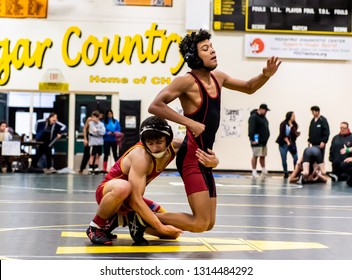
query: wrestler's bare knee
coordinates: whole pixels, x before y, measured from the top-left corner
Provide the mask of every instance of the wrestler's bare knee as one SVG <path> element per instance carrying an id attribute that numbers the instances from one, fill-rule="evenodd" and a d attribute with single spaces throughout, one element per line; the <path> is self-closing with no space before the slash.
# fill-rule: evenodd
<path id="1" fill-rule="evenodd" d="M 124 199 L 128 197 L 130 194 L 132 190 L 132 186 L 130 182 L 123 180 L 116 180 L 116 182 L 113 182 L 113 186 L 109 186 L 111 187 L 111 191 L 110 192 L 113 196 Z"/>

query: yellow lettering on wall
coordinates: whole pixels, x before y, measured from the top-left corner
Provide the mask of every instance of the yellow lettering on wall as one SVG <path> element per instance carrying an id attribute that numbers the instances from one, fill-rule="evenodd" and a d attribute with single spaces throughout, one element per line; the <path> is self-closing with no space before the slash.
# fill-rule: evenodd
<path id="1" fill-rule="evenodd" d="M 83 61 L 89 66 L 91 66 L 95 64 L 99 57 L 99 52 L 100 46 L 99 42 L 96 37 L 92 36 L 89 36 L 87 40 L 84 43 L 82 47 L 82 57 Z M 89 50 L 91 50 L 91 57 L 89 57 Z"/>
<path id="2" fill-rule="evenodd" d="M 101 42 L 102 50 L 102 59 L 105 65 L 109 65 L 113 60 L 119 63 L 119 62 L 123 61 L 123 56 L 119 55 L 116 51 L 114 52 L 113 50 L 117 50 L 120 43 L 120 37 L 116 35 L 115 36 L 113 42 L 113 46 L 112 44 L 110 52 L 109 49 L 110 40 L 106 37 L 104 37 L 102 43 Z"/>
<path id="3" fill-rule="evenodd" d="M 32 42 L 28 39 L 19 39 L 16 44 L 12 52 L 10 46 L 10 40 L 6 39 L 0 42 L 0 49 L 1 53 L 0 64 L 0 85 L 5 85 L 9 82 L 11 74 L 11 64 L 18 70 L 22 69 L 24 66 L 31 67 L 35 65 L 38 69 L 42 68 L 44 57 L 46 50 L 52 46 L 52 42 L 50 39 L 46 39 L 42 42 L 37 41 L 36 46 L 32 54 L 31 49 Z"/>
<path id="4" fill-rule="evenodd" d="M 154 63 L 158 61 L 165 63 L 169 49 L 173 45 L 177 45 L 181 42 L 182 38 L 178 35 L 174 33 L 167 35 L 165 30 L 158 30 L 158 24 L 152 23 L 150 29 L 145 31 L 144 38 L 142 35 L 126 36 L 122 39 L 118 34 L 111 38 L 103 37 L 101 41 L 96 36 L 90 35 L 84 40 L 80 28 L 76 26 L 69 27 L 64 34 L 61 47 L 62 57 L 67 66 L 72 67 L 78 66 L 83 61 L 87 66 L 91 66 L 101 59 L 104 64 L 108 65 L 113 62 L 131 64 L 134 53 L 141 64 L 147 61 Z M 53 43 L 51 39 L 47 38 L 43 42 L 37 41 L 34 50 L 32 48 L 34 44 L 30 39 L 20 38 L 11 51 L 10 40 L 6 39 L 0 41 L 0 86 L 6 85 L 9 81 L 11 76 L 11 65 L 19 70 L 25 66 L 30 67 L 36 66 L 39 70 L 42 67 L 46 50 L 52 47 Z M 183 67 L 184 61 L 181 55 L 179 55 L 179 60 L 176 66 L 170 68 L 171 75 L 176 75 Z M 143 79 L 137 82 L 143 83 Z"/>
<path id="5" fill-rule="evenodd" d="M 169 77 L 166 78 L 162 77 L 152 77 L 151 80 L 152 84 L 158 85 L 161 84 L 170 84 L 171 82 L 171 78 Z"/>
<path id="6" fill-rule="evenodd" d="M 69 51 L 69 43 L 71 39 L 72 35 L 74 35 L 74 34 L 79 38 L 80 38 L 82 34 L 81 30 L 77 27 L 75 26 L 71 26 L 66 32 L 63 38 L 62 45 L 62 56 L 64 61 L 69 67 L 73 67 L 78 65 L 81 61 L 82 57 L 80 53 L 76 53 L 78 54 L 74 57 L 76 58 L 71 58 L 68 53 Z"/>
<path id="7" fill-rule="evenodd" d="M 158 59 L 162 62 L 166 62 L 159 56 L 160 51 L 162 50 L 166 48 L 168 49 L 169 45 L 163 43 L 168 39 L 165 36 L 166 30 L 157 30 L 157 25 L 154 23 L 152 23 L 151 29 L 146 31 L 145 34 L 146 38 L 149 38 L 148 43 L 147 50 L 146 52 L 149 58 L 149 61 L 152 63 L 156 62 Z M 155 38 L 161 38 L 162 44 L 161 50 L 154 53 L 153 52 L 153 48 L 155 44 Z"/>
<path id="8" fill-rule="evenodd" d="M 82 42 L 80 50 L 76 50 L 70 49 L 70 41 L 75 39 L 74 35 L 78 38 L 82 38 L 82 32 L 79 27 L 73 26 L 68 29 L 63 37 L 62 50 L 62 55 L 65 63 L 70 67 L 74 67 L 78 65 L 83 61 L 86 65 L 91 66 L 95 64 L 99 59 L 100 54 L 102 61 L 106 66 L 113 62 L 120 63 L 124 62 L 129 65 L 132 64 L 132 57 L 135 51 L 139 62 L 143 63 L 148 60 L 149 62 L 154 63 L 158 60 L 163 63 L 165 62 L 168 51 L 172 44 L 179 44 L 182 39 L 179 35 L 173 33 L 168 36 L 166 34 L 166 30 L 157 30 L 157 24 L 152 23 L 151 28 L 144 33 L 147 40 L 146 48 L 144 50 L 144 41 L 142 35 L 129 36 L 125 36 L 123 44 L 120 35 L 115 35 L 112 40 L 112 44 L 109 38 L 105 37 L 100 41 L 97 37 L 90 35 Z M 171 74 L 176 75 L 181 69 L 184 64 L 184 61 L 181 55 L 178 64 L 174 67 L 170 68 Z M 159 49 L 155 48 L 157 42 L 160 47 Z M 73 54 L 72 58 L 69 54 Z"/>
<path id="9" fill-rule="evenodd" d="M 125 62 L 128 64 L 131 64 L 131 60 L 133 52 L 136 47 L 137 51 L 137 54 L 140 62 L 145 62 L 146 58 L 143 53 L 143 43 L 141 35 L 136 35 L 132 38 L 128 36 L 125 37 L 125 43 L 122 52 L 123 57 L 125 58 Z"/>
<path id="10" fill-rule="evenodd" d="M 128 82 L 128 78 L 124 77 L 121 78 L 117 77 L 101 77 L 98 75 L 94 75 L 96 76 L 91 75 L 90 78 L 90 83 L 118 83 L 127 84 Z"/>

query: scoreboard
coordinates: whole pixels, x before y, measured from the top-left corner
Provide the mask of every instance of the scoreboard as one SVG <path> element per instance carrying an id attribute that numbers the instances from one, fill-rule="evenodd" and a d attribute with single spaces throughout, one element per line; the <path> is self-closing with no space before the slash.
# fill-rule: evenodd
<path id="1" fill-rule="evenodd" d="M 351 20 L 352 0 L 238 0 L 214 0 L 214 5 L 213 26 L 214 30 L 235 30 L 253 32 L 265 32 L 315 34 L 323 34 L 352 35 Z"/>

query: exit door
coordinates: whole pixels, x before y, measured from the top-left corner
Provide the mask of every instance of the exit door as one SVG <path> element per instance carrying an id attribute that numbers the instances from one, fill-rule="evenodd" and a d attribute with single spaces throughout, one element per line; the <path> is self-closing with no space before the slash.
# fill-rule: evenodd
<path id="1" fill-rule="evenodd" d="M 139 134 L 140 122 L 141 100 L 134 100 L 130 101 L 126 100 L 120 100 L 120 122 L 122 131 L 124 134 L 124 140 L 122 145 L 122 149 L 119 154 L 121 155 L 129 148 L 135 144 L 139 141 Z"/>

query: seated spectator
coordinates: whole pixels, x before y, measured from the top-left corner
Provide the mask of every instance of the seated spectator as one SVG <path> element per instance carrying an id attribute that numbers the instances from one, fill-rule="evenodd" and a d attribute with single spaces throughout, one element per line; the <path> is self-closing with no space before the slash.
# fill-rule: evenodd
<path id="1" fill-rule="evenodd" d="M 9 141 L 11 141 L 13 137 L 12 134 L 13 134 L 13 130 L 6 125 L 8 124 L 4 121 L 1 121 L 0 124 L 0 142 Z M 6 164 L 6 172 L 8 173 L 12 172 L 11 162 L 9 156 L 2 156 L 2 149 L 0 146 L 0 154 L 1 156 L 0 167 L 2 167 L 2 162 L 3 158 Z M 2 168 L 0 168 L 0 172 L 2 172 Z"/>
<path id="2" fill-rule="evenodd" d="M 341 148 L 341 154 L 346 156 L 346 157 L 341 164 L 341 169 L 343 173 L 346 177 L 346 182 L 348 186 L 352 187 L 352 146 L 348 147 L 345 146 L 342 150 Z"/>
<path id="3" fill-rule="evenodd" d="M 352 135 L 349 129 L 349 124 L 346 122 L 340 122 L 340 133 L 334 136 L 331 143 L 329 155 L 329 160 L 332 164 L 332 172 L 327 175 L 331 177 L 333 182 L 342 181 L 347 180 L 347 176 L 342 169 L 341 165 L 343 164 L 345 159 L 347 158 L 347 154 L 342 154 L 341 151 L 345 147 L 352 146 Z"/>
<path id="4" fill-rule="evenodd" d="M 290 183 L 308 183 L 321 182 L 326 183 L 327 181 L 325 166 L 320 148 L 316 146 L 312 146 L 307 148 L 304 150 L 302 158 L 299 159 L 292 174 L 290 175 L 289 180 Z"/>

